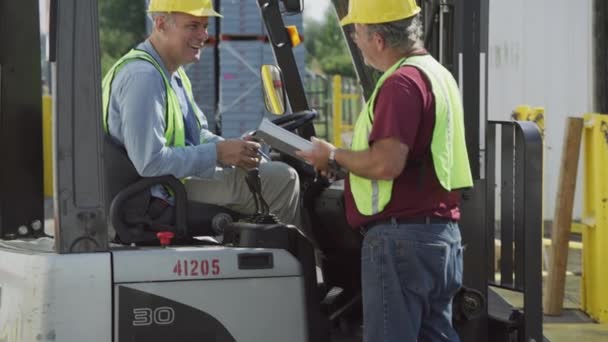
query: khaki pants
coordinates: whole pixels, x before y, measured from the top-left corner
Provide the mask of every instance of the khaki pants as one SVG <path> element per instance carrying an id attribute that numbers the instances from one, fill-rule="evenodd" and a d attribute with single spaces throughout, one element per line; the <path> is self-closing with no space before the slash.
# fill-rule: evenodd
<path id="1" fill-rule="evenodd" d="M 217 172 L 213 179 L 190 178 L 186 181 L 185 186 L 189 201 L 199 202 L 220 205 L 244 214 L 253 214 L 255 210 L 255 202 L 245 180 L 246 172 L 239 168 L 227 168 Z M 259 169 L 263 197 L 270 207 L 270 212 L 276 215 L 281 222 L 294 225 L 300 227 L 299 193 L 300 188 L 298 175 L 294 169 L 281 162 L 269 162 L 260 164 Z"/>

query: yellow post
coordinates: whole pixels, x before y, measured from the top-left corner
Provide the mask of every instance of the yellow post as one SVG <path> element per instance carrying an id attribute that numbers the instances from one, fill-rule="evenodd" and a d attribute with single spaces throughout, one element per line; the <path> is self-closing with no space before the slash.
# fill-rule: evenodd
<path id="1" fill-rule="evenodd" d="M 545 114 L 545 109 L 542 107 L 532 107 L 525 105 L 519 105 L 515 110 L 512 115 L 512 119 L 519 121 L 531 121 L 537 124 L 540 130 L 544 139 L 544 134 L 545 126 L 544 122 Z"/>
<path id="2" fill-rule="evenodd" d="M 530 111 L 530 106 L 525 105 L 521 105 L 516 107 L 512 114 L 512 119 L 518 121 L 525 121 Z"/>
<path id="3" fill-rule="evenodd" d="M 332 96 L 333 124 L 333 144 L 337 147 L 342 147 L 342 79 L 340 75 L 333 76 L 332 89 L 333 87 Z"/>
<path id="4" fill-rule="evenodd" d="M 514 120 L 521 121 L 525 121 L 530 111 L 530 106 L 525 105 L 521 105 L 516 107 L 516 108 L 512 114 L 512 119 Z"/>
<path id="5" fill-rule="evenodd" d="M 53 197 L 53 171 L 52 148 L 52 97 L 49 95 L 44 95 L 42 99 L 43 115 L 42 119 L 43 123 L 43 162 L 44 184 L 44 193 L 45 197 Z"/>
<path id="6" fill-rule="evenodd" d="M 608 322 L 608 273 L 606 267 L 608 260 L 608 178 L 606 175 L 608 168 L 608 115 L 592 114 L 584 115 L 585 127 L 583 134 L 584 150 L 584 167 L 583 224 L 583 264 L 581 294 L 582 309 L 590 316 L 600 322 Z"/>
<path id="7" fill-rule="evenodd" d="M 531 121 L 535 122 L 541 131 L 541 136 L 543 137 L 543 141 L 544 141 L 545 131 L 545 109 L 542 107 L 535 107 L 531 109 L 530 115 L 528 118 L 529 121 Z"/>

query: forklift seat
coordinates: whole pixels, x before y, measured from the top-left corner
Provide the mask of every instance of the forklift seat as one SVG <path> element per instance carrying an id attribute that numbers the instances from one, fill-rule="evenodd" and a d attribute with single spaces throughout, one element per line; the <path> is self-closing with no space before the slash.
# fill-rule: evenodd
<path id="1" fill-rule="evenodd" d="M 141 177 L 138 173 L 123 147 L 116 142 L 110 135 L 106 134 L 104 138 L 104 147 L 103 160 L 105 172 L 105 183 L 106 205 L 110 226 L 110 239 L 122 244 L 155 245 L 159 244 L 156 234 L 161 231 L 169 231 L 175 234 L 172 244 L 192 244 L 198 241 L 193 238 L 188 229 L 188 205 L 187 196 L 183 183 L 173 176 Z M 168 225 L 150 217 L 148 210 L 150 202 L 150 188 L 155 185 L 163 185 L 172 192 L 175 200 L 174 205 L 174 222 Z M 238 219 L 239 215 L 231 210 L 215 205 L 197 203 L 196 224 L 206 225 L 210 228 L 214 219 L 218 215 L 228 215 L 234 220 Z"/>

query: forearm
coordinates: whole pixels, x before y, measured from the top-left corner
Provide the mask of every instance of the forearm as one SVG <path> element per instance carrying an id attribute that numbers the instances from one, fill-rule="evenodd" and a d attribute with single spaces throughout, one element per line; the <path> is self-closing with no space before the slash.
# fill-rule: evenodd
<path id="1" fill-rule="evenodd" d="M 406 162 L 409 152 L 409 148 L 398 140 L 394 138 L 385 138 L 374 142 L 367 150 L 359 151 L 344 150 L 340 149 L 336 150 L 334 157 L 338 164 L 354 174 L 364 178 L 382 180 L 391 180 L 397 178 L 402 172 L 405 167 Z"/>
<path id="2" fill-rule="evenodd" d="M 393 179 L 392 174 L 387 173 L 386 161 L 379 158 L 378 154 L 372 153 L 371 149 L 360 151 L 356 151 L 341 149 L 337 149 L 335 153 L 335 159 L 338 164 L 352 173 L 364 178 L 373 179 Z"/>
<path id="3" fill-rule="evenodd" d="M 139 174 L 144 177 L 152 177 L 166 175 L 172 175 L 178 178 L 194 176 L 205 178 L 212 178 L 215 173 L 217 166 L 216 143 L 208 143 L 195 146 L 177 147 L 171 147 L 161 146 L 160 149 L 141 150 L 136 147 L 132 148 L 127 147 L 130 156 L 136 156 L 131 158 Z"/>

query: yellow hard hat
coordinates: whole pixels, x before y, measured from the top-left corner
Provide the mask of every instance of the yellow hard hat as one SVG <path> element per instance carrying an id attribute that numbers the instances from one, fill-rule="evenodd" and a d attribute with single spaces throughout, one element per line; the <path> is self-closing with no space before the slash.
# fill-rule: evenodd
<path id="1" fill-rule="evenodd" d="M 405 19 L 413 16 L 419 13 L 421 9 L 417 4 L 415 0 L 349 0 L 348 14 L 339 22 L 343 26 L 356 23 L 361 24 L 376 24 L 390 22 Z"/>
<path id="2" fill-rule="evenodd" d="M 148 12 L 179 12 L 188 14 L 199 17 L 208 17 L 212 16 L 219 17 L 223 17 L 213 9 L 212 0 L 150 0 L 148 8 Z"/>

